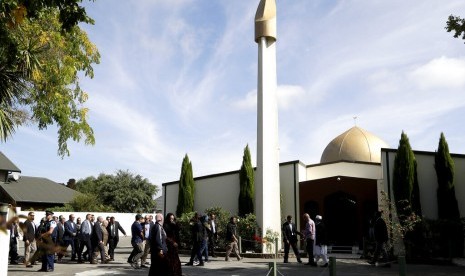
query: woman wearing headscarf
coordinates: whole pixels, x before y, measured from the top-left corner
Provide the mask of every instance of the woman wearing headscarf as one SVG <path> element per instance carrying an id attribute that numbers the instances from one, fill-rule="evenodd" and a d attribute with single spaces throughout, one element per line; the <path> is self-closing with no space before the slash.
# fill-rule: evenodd
<path id="1" fill-rule="evenodd" d="M 182 271 L 181 264 L 178 253 L 178 247 L 180 238 L 179 237 L 179 227 L 176 221 L 176 219 L 173 213 L 168 213 L 165 218 L 163 227 L 166 233 L 166 241 L 168 249 L 167 255 L 168 267 L 170 275 L 175 276 L 182 276 Z"/>

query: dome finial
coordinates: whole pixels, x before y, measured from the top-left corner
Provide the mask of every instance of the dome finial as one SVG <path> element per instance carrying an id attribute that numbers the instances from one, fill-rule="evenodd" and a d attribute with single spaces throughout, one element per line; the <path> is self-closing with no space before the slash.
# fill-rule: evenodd
<path id="1" fill-rule="evenodd" d="M 354 122 L 354 126 L 357 126 L 357 119 L 358 117 L 357 116 L 353 116 Z"/>

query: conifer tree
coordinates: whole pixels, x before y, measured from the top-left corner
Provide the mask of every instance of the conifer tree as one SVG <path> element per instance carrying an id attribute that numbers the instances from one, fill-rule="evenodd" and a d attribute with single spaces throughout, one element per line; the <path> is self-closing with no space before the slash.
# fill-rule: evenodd
<path id="1" fill-rule="evenodd" d="M 240 175 L 240 192 L 238 202 L 239 200 L 239 215 L 244 218 L 247 214 L 254 213 L 254 171 L 251 162 L 251 156 L 250 151 L 248 145 L 244 149 L 243 159 L 239 175 Z"/>
<path id="2" fill-rule="evenodd" d="M 437 176 L 438 184 L 437 194 L 438 206 L 438 217 L 441 219 L 459 219 L 460 217 L 457 200 L 455 194 L 454 180 L 455 166 L 449 152 L 448 144 L 443 133 L 441 134 L 439 142 L 438 149 L 435 155 L 435 168 Z"/>
<path id="3" fill-rule="evenodd" d="M 180 178 L 179 185 L 178 202 L 176 214 L 179 218 L 183 214 L 188 212 L 192 212 L 194 209 L 195 184 L 194 184 L 192 165 L 189 159 L 187 153 L 183 159 Z"/>
<path id="4" fill-rule="evenodd" d="M 419 191 L 418 182 L 416 178 L 416 162 L 415 157 L 410 145 L 409 140 L 406 134 L 402 132 L 396 156 L 394 161 L 393 184 L 394 194 L 397 212 L 402 223 L 402 219 L 410 216 L 413 210 L 417 215 L 421 214 L 421 209 L 419 197 Z"/>

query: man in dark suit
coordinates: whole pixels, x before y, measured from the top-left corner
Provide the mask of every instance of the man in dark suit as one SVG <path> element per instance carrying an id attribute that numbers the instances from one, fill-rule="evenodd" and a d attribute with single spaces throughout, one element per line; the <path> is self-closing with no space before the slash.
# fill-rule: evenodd
<path id="1" fill-rule="evenodd" d="M 216 215 L 213 213 L 211 213 L 210 216 L 209 223 L 208 221 L 210 228 L 208 233 L 209 235 L 209 240 L 208 238 L 209 243 L 208 248 L 209 248 L 211 252 L 210 253 L 211 257 L 216 257 L 215 252 L 216 240 L 217 242 L 218 237 L 216 219 Z"/>
<path id="2" fill-rule="evenodd" d="M 297 248 L 297 242 L 298 240 L 297 235 L 303 236 L 302 235 L 301 233 L 297 231 L 296 225 L 292 222 L 292 216 L 288 214 L 286 222 L 283 224 L 282 228 L 284 244 L 284 263 L 288 263 L 288 258 L 290 247 L 292 247 L 293 251 L 296 256 L 298 263 L 302 263 L 299 252 Z"/>
<path id="3" fill-rule="evenodd" d="M 101 259 L 101 263 L 108 263 L 105 259 L 105 250 L 103 242 L 103 235 L 101 225 L 104 219 L 103 217 L 99 216 L 98 216 L 97 220 L 94 224 L 93 226 L 91 239 L 92 247 L 92 252 L 88 253 L 90 257 L 91 256 L 93 252 L 93 258 L 92 256 L 91 259 L 91 264 L 97 264 L 96 259 L 98 252 L 99 251 L 100 251 Z"/>
<path id="4" fill-rule="evenodd" d="M 126 233 L 125 231 L 122 227 L 119 222 L 114 219 L 116 218 L 112 216 L 110 219 L 110 222 L 107 227 L 107 230 L 109 234 L 109 241 L 108 239 L 109 246 L 109 250 L 110 260 L 114 262 L 114 251 L 116 248 L 119 241 L 119 231 L 121 231 L 126 237 Z"/>
<path id="5" fill-rule="evenodd" d="M 70 244 L 71 246 L 71 261 L 75 261 L 76 257 L 76 251 L 75 244 L 76 242 L 77 228 L 76 224 L 74 222 L 74 218 L 75 218 L 74 214 L 70 214 L 69 216 L 69 220 L 65 222 L 64 226 L 65 230 L 64 237 L 63 235 L 64 246 L 66 250 Z"/>
<path id="6" fill-rule="evenodd" d="M 151 245 L 150 244 L 151 251 L 151 264 L 149 272 L 149 275 L 168 275 L 168 261 L 166 255 L 168 251 L 166 241 L 166 233 L 163 228 L 163 214 L 157 213 L 155 217 L 156 221 L 150 228 L 150 236 L 149 240 Z"/>
<path id="7" fill-rule="evenodd" d="M 58 258 L 58 262 L 61 262 L 62 258 L 64 255 L 65 250 L 64 246 L 64 242 L 63 237 L 64 237 L 65 229 L 64 225 L 66 220 L 64 216 L 60 215 L 59 218 L 59 220 L 57 224 L 57 230 L 56 245 L 60 250 L 57 254 Z"/>
<path id="8" fill-rule="evenodd" d="M 30 261 L 31 258 L 34 254 L 37 249 L 36 240 L 36 235 L 38 234 L 37 227 L 34 222 L 34 216 L 35 216 L 34 212 L 28 212 L 28 217 L 24 224 L 24 229 L 25 229 L 23 237 L 24 242 L 25 254 L 24 263 L 27 268 L 34 267 Z"/>

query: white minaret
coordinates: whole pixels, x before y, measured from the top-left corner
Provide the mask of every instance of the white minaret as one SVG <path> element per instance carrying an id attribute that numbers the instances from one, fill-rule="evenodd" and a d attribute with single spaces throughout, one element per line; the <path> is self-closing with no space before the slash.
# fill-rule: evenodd
<path id="1" fill-rule="evenodd" d="M 279 160 L 278 125 L 277 88 L 276 55 L 276 0 L 261 0 L 258 7 L 255 18 L 255 40 L 258 44 L 258 60 L 257 101 L 258 105 L 257 116 L 257 168 L 255 181 L 255 201 L 257 221 L 262 230 L 264 236 L 268 229 L 278 233 L 281 238 L 281 222 Z M 279 248 L 282 242 L 278 242 Z"/>

